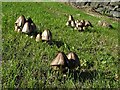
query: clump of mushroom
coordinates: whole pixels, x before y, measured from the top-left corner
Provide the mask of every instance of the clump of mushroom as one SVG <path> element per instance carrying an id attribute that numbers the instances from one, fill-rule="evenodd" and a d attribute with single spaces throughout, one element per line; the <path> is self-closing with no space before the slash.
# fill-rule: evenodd
<path id="1" fill-rule="evenodd" d="M 59 52 L 53 61 L 52 61 L 50 65 L 51 65 L 54 70 L 60 70 L 64 71 L 68 68 L 69 69 L 77 69 L 75 68 L 80 67 L 80 62 L 78 57 L 77 54 L 73 53 L 75 52 L 70 52 L 67 56 L 63 53 L 65 52 L 60 52 L 60 54 Z"/>
<path id="2" fill-rule="evenodd" d="M 36 26 L 32 20 L 33 19 L 29 18 L 26 20 L 24 15 L 22 15 L 16 20 L 15 25 L 15 31 L 19 32 L 23 31 L 21 32 L 29 34 L 35 31 L 36 30 Z"/>
<path id="3" fill-rule="evenodd" d="M 44 30 L 41 36 L 42 41 L 44 41 L 51 42 L 52 40 L 52 35 L 51 31 L 46 29 L 47 30 Z"/>
<path id="4" fill-rule="evenodd" d="M 75 52 L 71 52 L 67 55 L 68 61 L 68 67 L 69 69 L 73 69 L 79 66 L 80 68 L 80 62 L 78 57 L 77 54 L 73 53 Z"/>
<path id="5" fill-rule="evenodd" d="M 47 30 L 42 31 L 44 32 L 42 33 L 37 32 L 36 28 L 37 29 L 35 24 L 31 18 L 30 17 L 27 19 L 26 20 L 24 15 L 23 15 L 21 16 L 16 20 L 15 25 L 15 31 L 21 32 L 27 34 L 26 36 L 29 36 L 30 34 L 30 38 L 34 38 L 35 36 L 35 39 L 38 43 L 40 40 L 48 42 L 50 45 L 52 41 L 52 35 L 51 31 L 46 29 Z"/>
<path id="6" fill-rule="evenodd" d="M 103 20 L 102 21 L 98 21 L 98 25 L 103 27 L 112 28 L 113 28 L 113 26 L 107 22 Z"/>
<path id="7" fill-rule="evenodd" d="M 69 18 L 66 24 L 68 26 L 70 26 L 76 30 L 81 31 L 82 31 L 86 30 L 89 26 L 92 27 L 93 27 L 93 26 L 90 21 L 84 20 L 74 20 L 73 16 L 71 15 L 69 15 Z"/>
<path id="8" fill-rule="evenodd" d="M 67 56 L 63 53 L 65 52 L 59 52 L 55 58 L 51 63 L 50 65 L 51 65 L 54 70 L 59 70 L 64 71 L 65 69 L 66 66 L 67 68 L 67 60 L 68 62 Z"/>
<path id="9" fill-rule="evenodd" d="M 89 26 L 92 27 L 93 27 L 93 26 L 90 21 L 84 20 L 77 20 L 75 24 L 76 24 L 76 25 L 75 29 L 79 31 L 83 31 L 87 29 Z"/>

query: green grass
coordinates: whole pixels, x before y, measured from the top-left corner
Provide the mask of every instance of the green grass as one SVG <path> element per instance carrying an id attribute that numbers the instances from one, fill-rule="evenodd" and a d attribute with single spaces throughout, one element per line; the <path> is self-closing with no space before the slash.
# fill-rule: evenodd
<path id="1" fill-rule="evenodd" d="M 42 3 L 44 2 L 38 3 L 19 3 L 7 2 L 2 4 L 2 15 L 3 13 L 2 22 L 2 38 L 3 42 L 2 59 L 2 84 L 3 88 L 31 88 L 35 87 L 40 88 L 93 88 L 116 88 L 120 87 L 120 80 L 115 80 L 115 75 L 119 75 L 118 68 L 119 65 L 118 60 L 119 59 L 118 54 L 118 22 L 107 18 L 100 18 L 94 17 L 89 15 L 84 12 L 74 8 L 64 3 Z M 31 17 L 36 25 L 40 33 L 47 28 L 52 32 L 53 40 L 54 45 L 49 45 L 44 42 L 36 42 L 35 39 L 32 39 L 21 33 L 14 32 L 14 23 L 20 15 L 25 15 L 25 17 Z M 63 75 L 54 73 L 51 72 L 50 63 L 55 57 L 58 51 L 62 51 L 66 54 L 71 51 L 76 52 L 80 60 L 81 65 L 81 69 L 75 74 L 67 72 L 66 77 L 63 77 Z M 65 24 L 68 18 L 69 13 L 73 15 L 75 19 L 85 19 L 91 21 L 94 27 L 89 29 L 88 31 L 83 32 L 79 32 L 74 30 L 69 27 L 66 27 Z M 109 22 L 113 25 L 114 29 L 110 29 L 101 27 L 97 25 L 98 20 L 105 20 Z M 80 13 L 80 16 L 76 15 Z"/>

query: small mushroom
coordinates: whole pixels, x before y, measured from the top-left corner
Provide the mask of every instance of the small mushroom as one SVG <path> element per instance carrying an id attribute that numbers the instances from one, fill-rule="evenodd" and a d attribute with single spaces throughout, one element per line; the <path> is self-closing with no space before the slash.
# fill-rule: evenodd
<path id="1" fill-rule="evenodd" d="M 79 21 L 76 25 L 77 29 L 79 27 L 83 27 L 83 24 L 80 22 Z"/>
<path id="2" fill-rule="evenodd" d="M 104 27 L 113 28 L 112 25 L 107 22 L 103 22 L 102 26 Z"/>
<path id="3" fill-rule="evenodd" d="M 74 21 L 74 19 L 72 15 L 69 15 L 68 21 Z"/>
<path id="4" fill-rule="evenodd" d="M 67 68 L 67 60 L 68 62 L 67 56 L 63 53 L 65 52 L 59 52 L 55 58 L 51 63 L 50 65 L 51 65 L 54 70 L 60 70 L 64 71 L 65 69 L 66 66 Z"/>
<path id="5" fill-rule="evenodd" d="M 86 30 L 87 27 L 86 28 L 84 25 L 83 30 Z"/>
<path id="6" fill-rule="evenodd" d="M 23 27 L 26 21 L 25 17 L 24 16 L 23 14 L 22 16 L 21 16 L 16 20 L 15 25 L 16 26 L 20 28 L 22 30 Z M 18 31 L 16 29 L 15 27 L 15 31 Z"/>
<path id="7" fill-rule="evenodd" d="M 80 62 L 78 57 L 77 54 L 73 53 L 75 52 L 70 52 L 67 56 L 68 60 L 69 64 L 68 62 L 68 67 L 69 69 L 73 69 L 79 66 L 80 68 Z"/>
<path id="8" fill-rule="evenodd" d="M 79 20 L 75 20 L 75 24 L 79 23 L 80 21 Z"/>
<path id="9" fill-rule="evenodd" d="M 98 25 L 104 27 L 113 28 L 113 26 L 107 22 L 103 20 L 104 21 L 98 21 Z"/>
<path id="10" fill-rule="evenodd" d="M 84 27 L 85 24 L 85 20 L 80 20 L 80 21 Z"/>
<path id="11" fill-rule="evenodd" d="M 36 39 L 37 42 L 40 41 L 41 37 L 41 35 L 39 34 L 37 34 Z"/>
<path id="12" fill-rule="evenodd" d="M 66 26 L 70 26 L 71 25 L 71 21 L 67 21 Z"/>
<path id="13" fill-rule="evenodd" d="M 77 31 L 83 31 L 83 28 L 81 27 L 76 28 L 79 30 Z"/>
<path id="14" fill-rule="evenodd" d="M 45 30 L 42 34 L 42 41 L 47 41 L 51 42 L 52 38 L 52 32 L 51 34 L 50 30 Z"/>
<path id="15" fill-rule="evenodd" d="M 18 28 L 18 32 L 21 32 L 21 30 L 22 29 Z"/>
<path id="16" fill-rule="evenodd" d="M 93 26 L 90 21 L 85 21 L 85 27 L 89 27 L 87 26 L 93 27 Z"/>
<path id="17" fill-rule="evenodd" d="M 23 29 L 22 30 L 23 33 L 25 33 L 29 34 L 33 31 L 32 28 L 31 24 L 28 22 L 27 21 L 24 25 Z"/>
<path id="18" fill-rule="evenodd" d="M 75 26 L 74 30 L 78 30 L 77 26 L 76 28 Z"/>

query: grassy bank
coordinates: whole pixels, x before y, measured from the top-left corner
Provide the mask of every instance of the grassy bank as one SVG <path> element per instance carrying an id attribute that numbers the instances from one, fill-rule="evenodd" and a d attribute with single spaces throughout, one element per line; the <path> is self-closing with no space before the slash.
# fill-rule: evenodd
<path id="1" fill-rule="evenodd" d="M 2 82 L 3 88 L 27 88 L 25 87 L 31 88 L 36 87 L 41 88 L 45 87 L 46 88 L 50 87 L 55 88 L 98 88 L 118 88 L 120 84 L 120 80 L 116 79 L 117 75 L 119 75 L 118 70 L 119 63 L 118 62 L 118 26 L 118 22 L 111 20 L 107 18 L 99 18 L 91 16 L 87 14 L 64 3 L 26 3 L 19 3 L 7 2 L 2 4 L 2 12 L 3 16 L 2 21 L 2 40 L 3 44 L 2 57 Z M 71 51 L 76 52 L 80 60 L 81 65 L 81 69 L 75 75 L 71 74 L 67 74 L 64 78 L 62 74 L 59 75 L 51 73 L 50 63 L 55 57 L 58 51 L 62 51 L 66 54 Z M 20 15 L 24 15 L 26 18 L 31 17 L 36 25 L 39 32 L 41 32 L 46 29 L 48 29 L 52 32 L 53 40 L 53 45 L 49 45 L 43 41 L 37 42 L 24 34 L 15 32 L 14 29 L 14 23 Z M 84 19 L 88 20 L 92 23 L 94 27 L 84 32 L 80 32 L 76 31 L 69 27 L 65 26 L 69 13 L 73 15 L 75 19 Z M 105 20 L 109 22 L 113 25 L 113 29 L 104 28 L 97 25 L 98 20 Z"/>

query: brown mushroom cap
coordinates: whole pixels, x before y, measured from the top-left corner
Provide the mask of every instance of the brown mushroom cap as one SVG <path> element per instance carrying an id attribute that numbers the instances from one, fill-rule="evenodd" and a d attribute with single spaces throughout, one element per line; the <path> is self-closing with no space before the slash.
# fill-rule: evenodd
<path id="1" fill-rule="evenodd" d="M 26 21 L 25 16 L 23 15 L 21 16 L 16 20 L 15 25 L 22 28 L 24 25 Z"/>
<path id="2" fill-rule="evenodd" d="M 83 24 L 80 22 L 79 21 L 76 25 L 77 29 L 79 27 L 83 27 Z"/>
<path id="3" fill-rule="evenodd" d="M 75 24 L 76 24 L 81 21 L 78 20 L 75 20 Z"/>
<path id="4" fill-rule="evenodd" d="M 91 26 L 92 27 L 93 27 L 90 21 L 85 21 L 85 27 Z"/>
<path id="5" fill-rule="evenodd" d="M 64 52 L 59 52 L 56 57 L 51 63 L 50 65 L 53 66 L 66 66 L 67 62 L 67 59 L 68 61 L 66 54 L 65 56 Z"/>
<path id="6" fill-rule="evenodd" d="M 80 20 L 80 21 L 84 27 L 85 24 L 85 20 Z"/>
<path id="7" fill-rule="evenodd" d="M 73 69 L 79 66 L 80 66 L 80 62 L 78 57 L 74 52 L 70 52 L 67 56 L 67 57 L 69 61 L 68 67 L 71 69 Z"/>
<path id="8" fill-rule="evenodd" d="M 52 32 L 51 34 L 50 30 L 45 30 L 42 34 L 42 40 L 49 41 L 53 40 L 52 39 Z"/>
<path id="9" fill-rule="evenodd" d="M 24 25 L 24 26 L 22 30 L 23 33 L 27 33 L 28 34 L 32 32 L 32 27 L 29 22 L 26 22 Z"/>
<path id="10" fill-rule="evenodd" d="M 68 21 L 74 21 L 74 19 L 72 15 L 69 15 Z"/>
<path id="11" fill-rule="evenodd" d="M 71 22 L 72 21 L 67 21 L 66 26 L 70 26 Z"/>
<path id="12" fill-rule="evenodd" d="M 59 70 L 63 72 L 66 70 L 67 65 L 68 61 L 67 56 L 63 53 L 65 52 L 59 52 L 56 57 L 51 63 L 50 65 L 51 65 L 54 70 Z"/>

